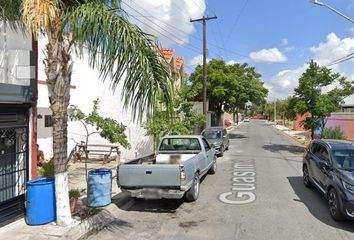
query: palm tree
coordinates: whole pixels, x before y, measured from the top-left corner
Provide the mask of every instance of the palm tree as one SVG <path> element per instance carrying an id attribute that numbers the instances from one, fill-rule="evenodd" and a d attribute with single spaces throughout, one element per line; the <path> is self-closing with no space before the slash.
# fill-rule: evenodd
<path id="1" fill-rule="evenodd" d="M 19 30 L 26 29 L 35 37 L 41 32 L 47 36 L 48 40 L 46 47 L 45 70 L 49 95 L 50 107 L 53 113 L 53 152 L 55 176 L 55 183 L 57 208 L 57 224 L 63 226 L 70 225 L 72 220 L 69 208 L 67 166 L 67 128 L 68 114 L 67 110 L 70 99 L 70 84 L 73 66 L 71 51 L 76 50 L 83 57 L 84 49 L 88 53 L 90 66 L 96 68 L 100 71 L 102 79 L 106 79 L 108 75 L 112 80 L 113 91 L 119 82 L 123 80 L 123 87 L 122 98 L 126 107 L 133 109 L 133 118 L 141 120 L 145 111 L 149 116 L 154 108 L 156 96 L 160 93 L 168 109 L 172 109 L 171 85 L 166 68 L 158 50 L 158 46 L 152 36 L 145 34 L 136 26 L 130 23 L 120 5 L 120 0 L 0 0 L 1 20 L 20 23 L 11 25 Z"/>

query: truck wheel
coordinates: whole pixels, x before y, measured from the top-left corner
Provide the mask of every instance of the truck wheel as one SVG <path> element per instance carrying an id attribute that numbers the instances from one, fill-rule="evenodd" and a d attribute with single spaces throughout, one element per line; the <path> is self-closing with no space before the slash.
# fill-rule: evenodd
<path id="1" fill-rule="evenodd" d="M 193 202 L 197 200 L 199 195 L 200 185 L 200 181 L 198 173 L 196 173 L 194 177 L 192 186 L 191 187 L 187 192 L 186 195 L 186 200 L 189 202 Z"/>
<path id="2" fill-rule="evenodd" d="M 222 145 L 220 148 L 220 152 L 219 156 L 222 157 L 223 157 L 224 153 L 224 148 Z"/>
<path id="3" fill-rule="evenodd" d="M 216 172 L 217 166 L 216 157 L 214 157 L 212 166 L 211 166 L 209 170 L 209 174 L 215 174 Z"/>

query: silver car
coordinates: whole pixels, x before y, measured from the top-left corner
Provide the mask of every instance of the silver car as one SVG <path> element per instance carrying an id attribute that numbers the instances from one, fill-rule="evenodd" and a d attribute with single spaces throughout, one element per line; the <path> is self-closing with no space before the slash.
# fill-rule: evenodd
<path id="1" fill-rule="evenodd" d="M 229 149 L 229 136 L 227 132 L 226 128 L 222 127 L 212 127 L 204 129 L 201 135 L 205 137 L 209 143 L 215 145 L 216 153 L 218 156 L 222 157 L 224 152 L 224 151 Z"/>

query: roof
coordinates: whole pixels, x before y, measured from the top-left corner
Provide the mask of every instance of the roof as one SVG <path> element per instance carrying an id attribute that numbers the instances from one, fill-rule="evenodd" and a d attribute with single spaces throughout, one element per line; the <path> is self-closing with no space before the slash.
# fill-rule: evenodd
<path id="1" fill-rule="evenodd" d="M 170 63 L 174 55 L 174 49 L 170 48 L 163 48 L 160 50 L 161 52 L 162 57 L 166 60 L 167 63 Z"/>
<path id="2" fill-rule="evenodd" d="M 352 141 L 345 140 L 327 139 L 321 139 L 319 140 L 315 140 L 318 142 L 322 142 L 326 144 L 332 149 L 354 149 L 354 142 Z"/>
<path id="3" fill-rule="evenodd" d="M 184 62 L 184 61 L 183 57 L 178 56 L 177 58 L 176 56 L 176 69 L 179 70 L 180 70 Z"/>

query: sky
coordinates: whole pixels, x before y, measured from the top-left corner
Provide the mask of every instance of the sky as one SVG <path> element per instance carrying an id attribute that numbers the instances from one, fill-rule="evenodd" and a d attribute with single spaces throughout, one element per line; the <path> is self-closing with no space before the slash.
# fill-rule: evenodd
<path id="1" fill-rule="evenodd" d="M 307 64 L 312 58 L 322 66 L 326 66 L 354 81 L 354 59 L 342 63 L 328 66 L 334 61 L 354 52 L 354 24 L 326 8 L 311 3 L 307 0 L 122 0 L 122 6 L 128 14 L 129 19 L 145 31 L 156 36 L 162 47 L 174 48 L 177 56 L 182 56 L 185 60 L 185 69 L 187 73 L 191 73 L 197 65 L 202 63 L 202 24 L 198 22 L 191 24 L 190 19 L 204 16 L 217 16 L 218 19 L 207 21 L 207 37 L 208 59 L 216 58 L 223 59 L 228 63 L 246 63 L 255 67 L 262 76 L 262 80 L 269 91 L 268 100 L 285 98 L 293 94 L 293 89 L 298 85 L 298 79 L 307 67 Z M 354 0 L 321 0 L 325 3 L 353 19 L 354 19 Z M 346 103 L 354 104 L 354 95 L 346 99 Z"/>

